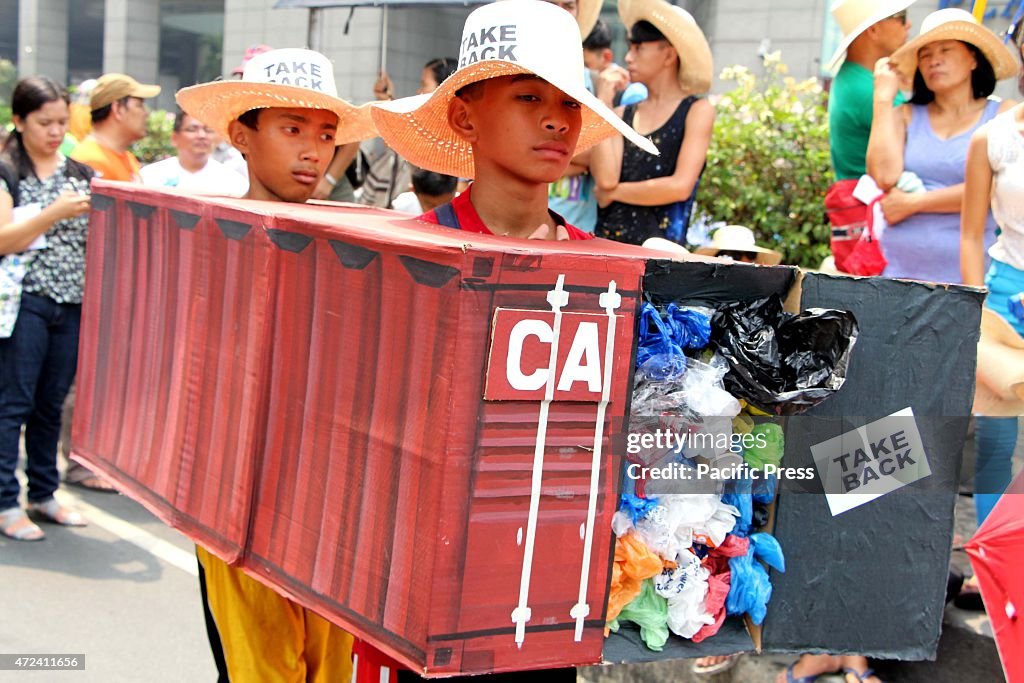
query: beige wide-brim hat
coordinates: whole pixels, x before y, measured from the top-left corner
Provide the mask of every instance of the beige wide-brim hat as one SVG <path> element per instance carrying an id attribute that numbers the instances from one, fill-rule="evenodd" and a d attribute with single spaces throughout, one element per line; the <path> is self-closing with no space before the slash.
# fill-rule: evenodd
<path id="1" fill-rule="evenodd" d="M 713 234 L 711 243 L 697 249 L 695 253 L 711 256 L 716 256 L 722 251 L 738 251 L 751 253 L 756 255 L 756 262 L 765 265 L 778 265 L 782 259 L 782 254 L 777 251 L 756 245 L 753 231 L 744 226 L 736 225 L 726 225 L 716 230 Z"/>
<path id="2" fill-rule="evenodd" d="M 328 110 L 337 114 L 339 120 L 335 143 L 339 145 L 377 136 L 368 106 L 355 106 L 338 97 L 332 64 L 326 57 L 315 51 L 296 48 L 287 48 L 268 51 L 252 57 L 246 65 L 241 80 L 218 81 L 187 87 L 177 92 L 176 99 L 183 111 L 215 130 L 223 139 L 229 140 L 228 129 L 230 123 L 249 110 L 269 108 L 295 108 Z"/>
<path id="3" fill-rule="evenodd" d="M 835 72 L 846 57 L 847 51 L 854 40 L 875 24 L 897 13 L 907 9 L 916 0 L 838 0 L 832 4 L 830 11 L 842 34 L 842 38 L 826 67 L 830 72 Z"/>
<path id="4" fill-rule="evenodd" d="M 990 309 L 982 308 L 981 335 L 978 346 L 977 373 L 977 385 L 973 410 L 975 414 L 990 416 L 1013 416 L 1024 415 L 1024 341 L 1006 320 Z"/>
<path id="5" fill-rule="evenodd" d="M 918 67 L 918 52 L 924 46 L 930 43 L 945 40 L 956 40 L 971 44 L 979 49 L 993 67 L 997 81 L 1016 75 L 1018 71 L 1018 64 L 1014 51 L 1000 41 L 994 32 L 979 23 L 970 12 L 957 8 L 947 8 L 929 14 L 922 22 L 920 35 L 896 51 L 890 58 L 891 63 L 904 76 L 913 77 Z"/>
<path id="6" fill-rule="evenodd" d="M 532 74 L 555 86 L 581 105 L 582 125 L 575 152 L 579 154 L 617 132 L 650 154 L 658 154 L 656 145 L 636 131 L 586 89 L 581 41 L 575 39 L 576 23 L 571 14 L 550 3 L 539 0 L 506 0 L 485 5 L 473 11 L 466 19 L 459 57 L 459 68 L 432 93 L 393 100 L 371 103 L 372 116 L 380 135 L 390 147 L 414 166 L 463 178 L 475 178 L 472 146 L 452 130 L 448 121 L 449 106 L 457 91 L 471 83 L 503 76 Z"/>
<path id="7" fill-rule="evenodd" d="M 593 29 L 600 16 L 603 0 L 580 0 L 578 4 L 577 13 L 577 21 L 582 40 L 587 37 Z"/>
<path id="8" fill-rule="evenodd" d="M 680 85 L 686 93 L 701 94 L 710 91 L 713 77 L 713 62 L 711 50 L 706 37 L 690 13 L 680 7 L 668 4 L 665 0 L 619 0 L 618 8 L 620 16 L 628 32 L 636 22 L 644 20 L 656 27 L 677 51 L 679 60 L 679 69 L 678 78 Z"/>

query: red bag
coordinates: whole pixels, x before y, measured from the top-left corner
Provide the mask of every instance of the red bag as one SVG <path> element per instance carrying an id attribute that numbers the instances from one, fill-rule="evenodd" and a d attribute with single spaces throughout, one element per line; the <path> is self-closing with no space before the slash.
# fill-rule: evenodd
<path id="1" fill-rule="evenodd" d="M 877 275 L 882 273 L 887 264 L 873 227 L 874 204 L 881 199 L 883 195 L 866 205 L 852 195 L 859 180 L 849 179 L 835 182 L 829 189 L 825 199 L 825 207 L 832 229 L 830 244 L 836 267 L 841 272 L 862 276 Z"/>

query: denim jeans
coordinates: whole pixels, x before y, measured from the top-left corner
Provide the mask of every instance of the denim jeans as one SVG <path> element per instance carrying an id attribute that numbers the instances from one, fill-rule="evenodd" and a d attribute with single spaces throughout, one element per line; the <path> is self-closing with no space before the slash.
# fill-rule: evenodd
<path id="1" fill-rule="evenodd" d="M 24 424 L 27 457 L 28 501 L 37 502 L 50 498 L 58 487 L 57 446 L 60 433 L 62 406 L 76 373 L 81 306 L 76 304 L 59 304 L 46 297 L 23 293 L 17 321 L 10 339 L 0 339 L 0 510 L 17 506 L 20 487 L 15 475 L 18 460 L 20 431 Z"/>

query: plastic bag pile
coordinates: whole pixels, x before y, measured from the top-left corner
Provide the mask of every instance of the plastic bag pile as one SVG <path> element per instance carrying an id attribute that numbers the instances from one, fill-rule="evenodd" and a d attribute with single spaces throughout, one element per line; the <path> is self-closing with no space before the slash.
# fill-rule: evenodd
<path id="1" fill-rule="evenodd" d="M 728 304 L 716 310 L 672 304 L 660 309 L 648 302 L 641 312 L 631 431 L 639 424 L 664 417 L 694 433 L 750 435 L 745 449 L 730 437 L 730 447 L 692 444 L 652 455 L 631 457 L 631 462 L 660 467 L 669 462 L 691 467 L 698 462 L 724 467 L 744 462 L 752 469 L 780 463 L 785 448 L 781 426 L 751 416 L 795 414 L 821 402 L 841 387 L 858 328 L 851 314 L 839 311 L 810 311 L 798 316 L 784 313 L 777 297 L 743 304 Z M 697 642 L 716 635 L 727 616 L 748 615 L 755 625 L 763 623 L 772 592 L 769 568 L 785 571 L 784 552 L 773 535 L 758 530 L 766 525 L 777 484 L 774 478 L 741 477 L 724 480 L 713 492 L 648 494 L 644 482 L 626 478 L 625 492 L 612 524 L 617 538 L 608 611 L 608 630 L 617 631 L 621 622 L 635 623 L 647 648 L 661 651 L 671 634 Z"/>

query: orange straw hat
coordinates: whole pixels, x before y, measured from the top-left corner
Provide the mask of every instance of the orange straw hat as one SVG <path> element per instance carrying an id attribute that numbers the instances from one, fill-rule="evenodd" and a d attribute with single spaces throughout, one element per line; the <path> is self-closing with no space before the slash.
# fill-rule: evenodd
<path id="1" fill-rule="evenodd" d="M 310 50 L 294 48 L 267 51 L 255 56 L 246 64 L 241 80 L 223 80 L 187 87 L 177 92 L 176 99 L 182 110 L 213 129 L 225 140 L 229 139 L 228 128 L 230 123 L 249 110 L 268 108 L 297 108 L 330 110 L 339 116 L 335 145 L 376 137 L 376 132 L 367 106 L 355 106 L 338 97 L 332 64 L 324 55 Z"/>
<path id="2" fill-rule="evenodd" d="M 392 149 L 415 166 L 458 177 L 473 178 L 475 174 L 472 147 L 452 130 L 448 121 L 449 104 L 460 89 L 472 83 L 503 76 L 532 74 L 556 87 L 581 105 L 582 125 L 575 153 L 581 153 L 609 136 L 619 133 L 649 153 L 657 154 L 657 148 L 650 140 L 638 133 L 585 88 L 582 41 L 565 39 L 576 34 L 577 25 L 571 14 L 550 3 L 537 0 L 506 0 L 485 5 L 473 11 L 466 19 L 459 57 L 459 68 L 431 94 L 371 103 L 372 116 L 381 136 Z"/>

